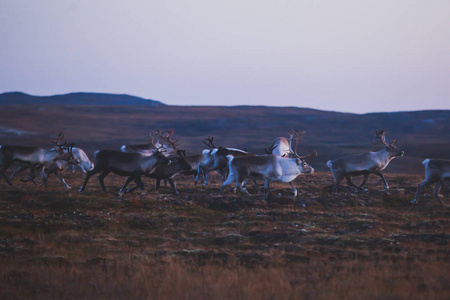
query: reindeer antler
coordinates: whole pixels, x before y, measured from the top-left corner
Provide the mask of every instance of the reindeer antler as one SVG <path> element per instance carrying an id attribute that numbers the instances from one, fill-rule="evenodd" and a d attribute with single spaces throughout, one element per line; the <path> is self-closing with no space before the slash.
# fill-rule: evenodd
<path id="1" fill-rule="evenodd" d="M 273 150 L 280 145 L 273 146 L 275 145 L 275 140 L 269 148 L 265 148 L 265 153 L 268 154 L 273 154 Z"/>
<path id="2" fill-rule="evenodd" d="M 387 130 L 382 129 L 379 131 L 375 130 L 375 135 L 372 141 L 373 146 L 374 145 L 376 145 L 382 143 L 387 146 L 388 146 L 387 141 L 386 143 L 385 138 L 387 131 Z M 380 141 L 374 143 L 373 140 L 375 140 L 376 139 L 380 139 Z"/>
<path id="3" fill-rule="evenodd" d="M 165 137 L 164 138 L 161 134 L 161 138 L 163 138 L 166 142 L 170 144 L 175 151 L 176 151 L 178 146 L 177 143 L 179 142 L 178 138 L 177 140 L 170 140 L 170 138 L 173 134 L 173 129 L 172 129 L 168 131 L 167 132 L 167 136 Z"/>
<path id="4" fill-rule="evenodd" d="M 305 134 L 307 132 L 305 131 L 299 131 L 301 130 L 295 131 L 294 129 L 290 129 L 292 130 L 292 133 L 289 134 L 290 138 L 290 140 L 294 139 L 294 134 L 296 137 L 295 136 L 296 143 L 294 153 L 296 156 L 300 158 L 300 157 L 297 152 L 298 143 L 301 136 Z"/>
<path id="5" fill-rule="evenodd" d="M 213 137 L 208 136 L 208 138 L 204 139 L 203 142 L 205 145 L 209 147 L 214 149 L 215 148 L 219 148 L 213 144 L 214 137 L 212 136 Z M 207 141 L 208 141 L 208 143 L 204 142 Z"/>
<path id="6" fill-rule="evenodd" d="M 51 142 L 60 147 L 66 145 L 67 145 L 67 143 L 65 140 L 64 144 L 61 144 L 62 140 L 64 139 L 64 135 L 63 131 L 62 131 L 58 133 L 56 139 L 54 140 L 50 139 L 50 143 Z"/>
<path id="7" fill-rule="evenodd" d="M 304 156 L 298 157 L 304 161 L 310 160 L 318 156 L 318 155 L 317 151 L 313 150 L 311 150 L 310 149 L 309 154 L 308 154 Z"/>
<path id="8" fill-rule="evenodd" d="M 153 146 L 154 146 L 156 150 L 160 152 L 164 152 L 163 146 L 160 143 L 160 146 L 156 145 L 156 143 L 158 143 L 160 136 L 161 138 L 162 131 L 158 130 L 155 130 L 150 133 L 148 137 L 152 138 L 151 139 L 151 142 Z M 158 139 L 155 143 L 155 138 L 159 138 Z"/>
<path id="9" fill-rule="evenodd" d="M 297 137 L 295 137 L 296 143 L 294 153 L 298 158 L 304 161 L 312 159 L 318 156 L 318 155 L 317 151 L 313 150 L 310 150 L 308 154 L 304 156 L 300 156 L 297 152 L 298 144 L 300 137 L 306 133 L 306 131 L 296 131 L 292 129 L 292 134 L 288 134 L 290 135 L 290 139 L 293 139 L 294 135 Z"/>

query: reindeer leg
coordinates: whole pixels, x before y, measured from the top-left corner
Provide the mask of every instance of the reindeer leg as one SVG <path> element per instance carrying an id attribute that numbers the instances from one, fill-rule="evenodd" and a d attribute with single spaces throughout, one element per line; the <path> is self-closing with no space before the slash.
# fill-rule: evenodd
<path id="1" fill-rule="evenodd" d="M 122 195 L 124 190 L 126 187 L 131 181 L 132 180 L 133 180 L 132 176 L 129 176 L 124 184 L 119 191 L 118 195 L 120 196 Z M 126 194 L 128 191 L 127 189 Z"/>
<path id="2" fill-rule="evenodd" d="M 104 183 L 104 178 L 111 172 L 109 171 L 103 171 L 99 176 L 98 178 L 103 191 L 104 192 L 106 193 L 106 189 Z"/>
<path id="3" fill-rule="evenodd" d="M 156 179 L 155 191 L 158 192 L 160 185 L 161 179 L 159 178 Z"/>
<path id="4" fill-rule="evenodd" d="M 249 196 L 251 196 L 251 195 L 247 190 L 244 185 L 244 182 L 240 182 L 237 178 L 236 183 L 237 185 L 239 190 Z"/>
<path id="5" fill-rule="evenodd" d="M 382 173 L 378 171 L 374 171 L 373 173 L 378 176 L 382 179 L 384 184 L 385 190 L 388 190 L 389 188 L 389 186 L 385 178 L 385 177 Z"/>
<path id="6" fill-rule="evenodd" d="M 35 177 L 34 170 L 34 165 L 31 165 L 30 168 L 30 176 L 28 181 L 30 181 L 30 180 L 36 185 L 38 184 L 34 181 Z"/>
<path id="7" fill-rule="evenodd" d="M 229 175 L 227 179 L 223 182 L 219 193 L 221 195 L 223 195 L 224 188 L 229 185 L 233 182 L 236 181 L 236 185 L 237 184 L 237 180 L 236 179 L 235 181 L 235 176 L 231 175 Z"/>
<path id="8" fill-rule="evenodd" d="M 141 178 L 140 175 L 135 175 L 134 178 L 135 184 L 136 182 L 137 188 L 138 188 L 145 191 L 145 188 Z"/>
<path id="9" fill-rule="evenodd" d="M 195 177 L 194 182 L 195 188 L 197 185 L 197 183 L 200 178 L 201 175 L 204 176 L 203 173 L 203 169 L 200 164 L 198 166 L 197 173 Z"/>
<path id="10" fill-rule="evenodd" d="M 268 200 L 271 195 L 272 191 L 270 191 L 270 188 L 271 180 L 266 179 L 264 183 L 264 195 L 263 199 L 264 199 Z"/>
<path id="11" fill-rule="evenodd" d="M 87 183 L 91 176 L 99 172 L 99 171 L 95 169 L 95 166 L 94 169 L 88 172 L 87 172 L 85 180 L 82 186 L 80 187 L 79 192 L 83 192 L 85 190 Z"/>
<path id="12" fill-rule="evenodd" d="M 45 166 L 43 166 L 40 171 L 40 175 L 41 175 L 42 182 L 39 186 L 45 185 L 45 188 L 49 187 L 47 185 L 47 181 L 49 174 L 48 175 L 45 171 Z M 33 184 L 34 182 L 37 186 L 37 184 L 33 179 Z"/>
<path id="13" fill-rule="evenodd" d="M 293 181 L 291 181 L 290 184 L 293 191 L 294 197 L 295 198 L 297 197 L 298 193 L 298 192 L 294 185 Z"/>
<path id="14" fill-rule="evenodd" d="M 441 182 L 437 182 L 434 189 L 433 194 L 435 199 L 439 201 L 441 204 L 445 206 L 444 202 L 439 198 L 439 193 L 443 185 L 443 183 Z"/>
<path id="15" fill-rule="evenodd" d="M 204 177 L 204 181 L 202 185 L 203 189 L 204 188 L 208 185 L 210 177 L 210 172 L 209 170 L 205 170 Z"/>
<path id="16" fill-rule="evenodd" d="M 416 192 L 415 197 L 411 202 L 413 204 L 419 203 L 418 202 L 419 196 L 421 191 L 423 188 L 424 187 L 428 185 L 433 182 L 428 182 L 426 178 L 424 181 L 418 184 Z"/>
<path id="17" fill-rule="evenodd" d="M 9 181 L 12 181 L 16 174 L 17 174 L 21 172 L 27 168 L 26 166 L 18 166 L 13 172 L 10 178 L 9 177 Z"/>
<path id="18" fill-rule="evenodd" d="M 7 183 L 7 184 L 12 186 L 13 185 L 7 177 L 5 171 L 6 173 L 6 171 L 12 163 L 13 162 L 7 161 L 3 161 L 3 165 L 1 165 L 0 169 L 0 173 Z"/>
<path id="19" fill-rule="evenodd" d="M 41 177 L 42 181 L 39 185 L 39 187 L 42 187 L 44 184 L 44 179 L 46 181 L 48 178 L 48 174 L 44 174 L 43 176 L 41 173 Z"/>
<path id="20" fill-rule="evenodd" d="M 255 179 L 253 179 L 254 186 L 258 193 L 259 195 L 261 193 L 258 185 Z"/>
<path id="21" fill-rule="evenodd" d="M 35 178 L 34 171 L 34 167 L 35 167 L 34 165 L 30 165 L 29 168 L 29 174 L 28 178 L 23 178 L 22 177 L 21 182 L 27 182 L 32 181 L 36 186 L 37 184 L 34 179 Z"/>
<path id="22" fill-rule="evenodd" d="M 344 176 L 341 174 L 334 174 L 333 172 L 334 179 L 333 192 L 336 196 L 337 194 L 337 190 L 339 186 L 341 181 L 343 180 Z"/>
<path id="23" fill-rule="evenodd" d="M 176 195 L 180 195 L 179 194 L 176 188 L 176 184 L 174 180 L 170 178 L 168 180 Z"/>
<path id="24" fill-rule="evenodd" d="M 64 179 L 61 175 L 57 169 L 54 173 L 55 175 L 62 184 L 63 182 L 63 184 L 67 189 L 71 189 L 71 187 L 66 183 Z"/>
<path id="25" fill-rule="evenodd" d="M 139 187 L 140 187 L 140 184 L 142 184 L 142 180 L 140 183 L 136 178 L 136 175 L 131 175 L 133 176 L 128 177 L 135 182 L 136 186 L 133 187 L 126 190 L 126 193 L 129 193 L 135 190 Z"/>
<path id="26" fill-rule="evenodd" d="M 368 179 L 369 173 L 365 173 L 367 174 L 364 174 L 364 177 L 362 183 L 356 188 L 359 189 L 361 188 L 364 190 L 367 191 L 367 189 L 366 188 L 362 188 L 363 187 L 367 181 Z"/>
<path id="27" fill-rule="evenodd" d="M 355 192 L 359 191 L 358 190 L 358 186 L 355 185 L 351 180 L 351 176 L 347 175 L 348 176 L 345 176 L 347 184 L 348 185 L 355 188 Z"/>

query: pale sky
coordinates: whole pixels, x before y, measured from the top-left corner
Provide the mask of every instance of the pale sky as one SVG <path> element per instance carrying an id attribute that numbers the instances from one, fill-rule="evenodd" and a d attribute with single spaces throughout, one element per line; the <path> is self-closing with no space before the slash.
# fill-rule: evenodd
<path id="1" fill-rule="evenodd" d="M 157 100 L 170 105 L 250 105 L 291 106 L 359 113 L 387 111 L 437 109 L 450 109 L 450 1 L 425 1 L 403 0 L 376 1 L 300 0 L 284 1 L 244 0 L 236 1 L 156 0 L 130 1 L 104 0 L 0 0 L 0 92 L 20 91 L 34 95 L 49 95 L 79 92 L 121 93 Z"/>

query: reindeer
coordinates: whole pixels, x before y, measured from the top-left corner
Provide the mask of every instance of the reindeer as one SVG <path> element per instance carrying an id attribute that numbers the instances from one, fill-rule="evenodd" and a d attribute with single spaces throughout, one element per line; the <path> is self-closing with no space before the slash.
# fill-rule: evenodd
<path id="1" fill-rule="evenodd" d="M 71 188 L 65 181 L 60 172 L 64 170 L 70 166 L 77 166 L 81 168 L 84 173 L 93 169 L 93 164 L 88 157 L 84 151 L 80 148 L 73 147 L 71 150 L 74 160 L 69 161 L 65 160 L 57 160 L 49 162 L 45 164 L 45 170 L 43 178 L 43 182 L 39 186 L 45 185 L 47 188 L 47 182 L 49 174 L 54 174 L 58 179 L 67 189 Z M 16 174 L 17 174 L 30 167 L 26 165 L 19 165 L 14 171 L 12 175 L 9 180 L 12 181 Z M 54 148 L 49 151 L 56 151 L 56 148 Z M 68 148 L 67 150 L 63 150 L 68 153 Z"/>
<path id="2" fill-rule="evenodd" d="M 179 194 L 176 188 L 176 184 L 173 179 L 176 175 L 181 174 L 191 174 L 192 168 L 190 164 L 187 161 L 185 150 L 178 150 L 177 148 L 176 141 L 170 140 L 170 136 L 168 136 L 163 139 L 172 146 L 172 149 L 177 149 L 177 155 L 172 155 L 167 157 L 172 162 L 168 165 L 162 164 L 156 167 L 153 172 L 149 173 L 144 173 L 145 176 L 152 178 L 156 178 L 156 191 L 160 190 L 159 189 L 161 180 L 168 181 L 177 196 Z M 132 181 L 132 177 L 130 176 L 127 180 L 122 190 Z M 126 193 L 131 192 L 139 186 L 126 190 Z"/>
<path id="3" fill-rule="evenodd" d="M 176 184 L 173 179 L 176 175 L 193 170 L 191 166 L 187 161 L 186 157 L 185 150 L 177 150 L 177 156 L 170 156 L 168 157 L 171 161 L 170 165 L 159 165 L 152 173 L 148 174 L 144 174 L 145 176 L 156 179 L 156 192 L 158 192 L 160 185 L 161 180 L 168 180 L 169 183 L 177 196 L 179 194 L 176 188 Z"/>
<path id="4" fill-rule="evenodd" d="M 441 204 L 445 206 L 444 202 L 439 198 L 439 192 L 444 184 L 450 180 L 450 160 L 440 159 L 425 159 L 422 163 L 425 167 L 425 180 L 418 184 L 415 197 L 411 202 L 412 204 L 418 203 L 418 199 L 421 191 L 424 186 L 435 183 L 433 194 L 434 198 L 440 202 Z"/>
<path id="5" fill-rule="evenodd" d="M 197 174 L 194 181 L 196 186 L 201 175 L 204 180 L 203 187 L 205 187 L 209 183 L 210 173 L 209 175 L 210 169 L 214 168 L 214 157 L 211 152 L 215 149 L 219 149 L 213 144 L 214 137 L 209 137 L 205 139 L 204 138 L 203 143 L 211 149 L 204 149 L 202 152 L 203 160 L 197 164 Z M 225 178 L 226 170 L 219 169 L 214 170 L 221 176 L 223 181 Z"/>
<path id="6" fill-rule="evenodd" d="M 283 157 L 290 158 L 295 156 L 291 146 L 292 141 L 294 138 L 294 136 L 299 134 L 303 135 L 307 131 L 300 132 L 294 131 L 292 128 L 292 133 L 288 133 L 289 137 L 289 140 L 284 137 L 279 137 L 275 139 L 270 147 L 265 149 L 266 154 L 274 154 Z"/>
<path id="7" fill-rule="evenodd" d="M 101 173 L 98 178 L 103 191 L 106 193 L 106 189 L 104 183 L 104 178 L 111 172 L 121 176 L 128 176 L 127 182 L 122 187 L 119 192 L 119 196 L 122 194 L 127 184 L 132 180 L 136 183 L 137 187 L 144 190 L 144 186 L 140 176 L 146 173 L 150 173 L 154 171 L 158 165 L 165 164 L 170 164 L 170 160 L 162 154 L 163 149 L 160 148 L 153 149 L 153 154 L 149 156 L 136 153 L 129 153 L 113 150 L 102 150 L 94 152 L 94 167 L 91 171 L 87 172 L 85 180 L 79 191 L 81 192 L 85 190 L 88 181 L 91 176 L 97 173 Z"/>
<path id="8" fill-rule="evenodd" d="M 235 181 L 237 187 L 240 191 L 250 195 L 244 186 L 244 182 L 247 178 L 258 179 L 262 179 L 265 181 L 264 190 L 264 195 L 269 198 L 269 186 L 272 181 L 278 181 L 290 183 L 295 198 L 298 193 L 292 181 L 301 174 L 308 173 L 313 173 L 314 169 L 305 162 L 317 156 L 317 151 L 311 151 L 307 156 L 299 156 L 297 153 L 298 140 L 301 135 L 298 135 L 295 151 L 293 152 L 296 158 L 287 158 L 273 154 L 258 156 L 247 156 L 235 157 L 232 155 L 227 155 L 226 158 L 228 159 L 229 171 L 228 177 L 222 185 L 220 192 L 221 196 L 225 187 Z"/>
<path id="9" fill-rule="evenodd" d="M 163 149 L 163 155 L 167 156 L 175 154 L 176 156 L 176 147 L 169 145 L 164 145 L 159 142 L 159 138 L 168 139 L 173 135 L 173 129 L 168 131 L 165 137 L 162 136 L 164 132 L 159 130 L 154 131 L 148 136 L 151 140 L 148 144 L 128 145 L 122 145 L 120 149 L 122 152 L 133 153 L 139 153 L 143 155 L 153 155 L 153 150 L 158 149 Z M 154 137 L 158 137 L 158 141 L 154 142 Z"/>
<path id="10" fill-rule="evenodd" d="M 343 178 L 346 178 L 348 185 L 354 187 L 356 192 L 364 186 L 370 174 L 374 174 L 380 177 L 384 184 L 385 190 L 389 189 L 389 186 L 384 176 L 381 171 L 385 169 L 391 160 L 396 157 L 400 157 L 404 155 L 404 151 L 397 148 L 394 144 L 396 143 L 397 139 L 396 139 L 390 144 L 386 142 L 385 137 L 388 130 L 382 130 L 378 131 L 375 131 L 374 139 L 380 139 L 380 142 L 375 143 L 371 142 L 375 145 L 382 143 L 386 147 L 378 152 L 371 152 L 346 156 L 338 158 L 334 160 L 329 160 L 326 165 L 329 167 L 334 177 L 334 182 L 333 189 L 334 193 L 337 193 L 337 189 Z M 363 175 L 364 177 L 362 183 L 358 186 L 351 181 L 351 176 L 358 176 Z"/>
<path id="11" fill-rule="evenodd" d="M 228 169 L 228 161 L 226 157 L 227 155 L 240 156 L 254 156 L 255 154 L 250 153 L 246 151 L 234 148 L 218 146 L 218 147 L 213 144 L 214 137 L 209 137 L 203 141 L 208 147 L 212 148 L 212 150 L 204 150 L 203 153 L 205 160 L 199 164 L 198 173 L 199 174 L 204 174 L 205 182 L 204 180 L 203 187 L 204 187 L 208 184 L 209 180 L 209 172 L 216 171 L 222 178 L 223 181 L 227 175 Z M 254 181 L 256 187 L 257 186 L 256 181 Z M 197 175 L 196 181 L 197 180 L 199 175 Z M 209 141 L 207 143 L 204 141 Z"/>
<path id="12" fill-rule="evenodd" d="M 0 168 L 0 173 L 8 184 L 12 185 L 11 181 L 7 178 L 6 173 L 7 170 L 14 162 L 20 166 L 24 166 L 30 169 L 29 177 L 21 180 L 24 182 L 32 181 L 36 185 L 34 170 L 39 167 L 43 181 L 44 179 L 45 166 L 55 161 L 65 161 L 74 162 L 74 157 L 72 151 L 73 144 L 69 146 L 66 141 L 63 144 L 64 135 L 61 131 L 57 136 L 56 140 L 49 140 L 56 145 L 55 150 L 46 150 L 39 147 L 35 147 L 15 145 L 2 145 L 0 148 L 1 155 Z"/>

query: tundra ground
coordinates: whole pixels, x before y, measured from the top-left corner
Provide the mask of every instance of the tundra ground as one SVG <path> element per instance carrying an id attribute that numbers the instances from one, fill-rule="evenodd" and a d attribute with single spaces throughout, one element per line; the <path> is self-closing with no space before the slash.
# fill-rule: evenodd
<path id="1" fill-rule="evenodd" d="M 252 196 L 227 191 L 224 196 L 218 196 L 220 185 L 217 176 L 209 187 L 194 187 L 192 177 L 178 177 L 176 182 L 181 196 L 174 196 L 169 185 L 161 188 L 158 194 L 153 191 L 154 181 L 144 177 L 146 192 L 136 191 L 118 198 L 117 193 L 126 178 L 110 175 L 105 180 L 108 193 L 102 193 L 96 175 L 92 177 L 84 193 L 77 192 L 84 178 L 81 174 L 65 173 L 66 180 L 74 189 L 67 190 L 51 176 L 48 189 L 17 181 L 13 188 L 0 180 L 0 299 L 116 299 L 120 298 L 135 299 L 450 299 L 450 210 L 431 198 L 432 187 L 425 188 L 418 204 L 411 205 L 417 183 L 423 180 L 423 176 L 386 174 L 391 190 L 382 192 L 382 182 L 375 176 L 369 179 L 367 192 L 356 193 L 344 185 L 337 196 L 331 193 L 332 178 L 329 172 L 300 177 L 294 182 L 300 193 L 297 199 L 292 199 L 289 184 L 273 184 L 273 195 L 266 200 L 249 186 Z M 448 187 L 441 191 L 444 202 L 450 204 Z"/>

